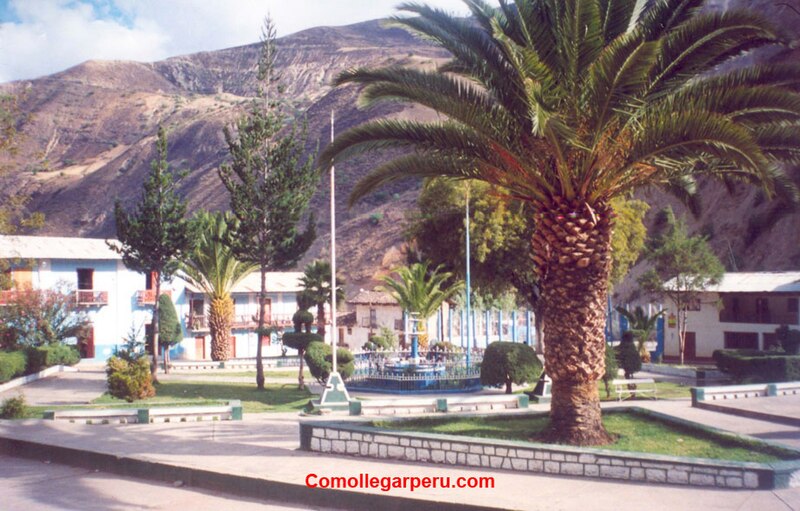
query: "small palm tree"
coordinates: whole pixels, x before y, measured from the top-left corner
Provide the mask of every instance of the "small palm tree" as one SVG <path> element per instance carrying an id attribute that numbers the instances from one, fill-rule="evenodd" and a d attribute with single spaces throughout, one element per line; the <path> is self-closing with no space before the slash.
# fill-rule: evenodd
<path id="1" fill-rule="evenodd" d="M 355 201 L 382 185 L 413 177 L 447 177 L 482 180 L 531 205 L 535 228 L 532 241 L 546 339 L 545 368 L 553 381 L 550 421 L 545 440 L 591 446 L 612 441 L 602 424 L 597 381 L 603 376 L 605 308 L 611 264 L 611 239 L 615 215 L 610 202 L 645 187 L 660 187 L 694 204 L 697 175 L 721 179 L 727 186 L 737 181 L 759 184 L 796 202 L 798 192 L 782 170 L 781 161 L 800 161 L 800 66 L 789 64 L 758 65 L 741 59 L 732 67 L 730 61 L 756 48 L 783 43 L 781 35 L 753 11 L 703 9 L 704 0 L 517 0 L 494 7 L 483 0 L 463 0 L 473 15 L 469 20 L 414 2 L 399 7 L 413 16 L 393 18 L 394 23 L 449 51 L 453 59 L 436 69 L 396 66 L 348 70 L 337 78 L 337 84 L 362 84 L 361 105 L 400 100 L 425 107 L 439 114 L 431 121 L 384 119 L 368 122 L 342 133 L 318 158 L 323 168 L 350 157 L 374 151 L 403 149 L 360 181 L 349 199 Z"/>
<path id="2" fill-rule="evenodd" d="M 230 293 L 235 285 L 258 267 L 254 264 L 244 263 L 236 259 L 224 241 L 228 233 L 229 226 L 237 220 L 228 212 L 216 212 L 212 213 L 201 211 L 193 219 L 198 238 L 196 248 L 180 263 L 179 276 L 188 283 L 206 293 L 210 299 L 208 314 L 211 337 L 211 355 L 213 360 L 227 360 L 229 353 L 229 347 L 231 328 L 234 312 L 234 303 Z"/>
<path id="3" fill-rule="evenodd" d="M 655 314 L 651 315 L 646 314 L 641 306 L 637 306 L 632 313 L 620 305 L 615 308 L 628 322 L 631 330 L 635 332 L 638 340 L 638 350 L 643 362 L 650 362 L 650 355 L 646 348 L 646 344 L 649 340 L 656 327 L 658 319 L 666 313 L 666 310 L 659 311 Z"/>
<path id="4" fill-rule="evenodd" d="M 405 312 L 418 314 L 423 330 L 426 324 L 426 320 L 434 314 L 444 302 L 463 290 L 463 282 L 458 282 L 449 286 L 445 285 L 454 275 L 450 272 L 444 272 L 442 264 L 429 271 L 429 262 L 421 262 L 396 270 L 398 278 L 384 277 L 383 281 L 386 287 Z M 416 354 L 416 345 L 412 350 Z"/>
<path id="5" fill-rule="evenodd" d="M 305 294 L 317 307 L 317 334 L 324 338 L 325 334 L 325 305 L 331 303 L 331 266 L 329 262 L 321 260 L 316 260 L 305 267 L 304 274 L 300 280 Z M 336 293 L 337 305 L 342 303 L 345 297 L 343 287 L 345 282 L 337 276 L 336 283 L 337 291 Z"/>

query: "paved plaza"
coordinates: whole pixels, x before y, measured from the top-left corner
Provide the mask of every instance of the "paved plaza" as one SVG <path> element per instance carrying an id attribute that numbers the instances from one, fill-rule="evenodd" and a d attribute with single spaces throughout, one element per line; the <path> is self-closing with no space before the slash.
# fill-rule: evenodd
<path id="1" fill-rule="evenodd" d="M 276 506 L 353 509 L 373 508 L 415 510 L 456 508 L 489 509 L 607 510 L 625 511 L 689 509 L 718 510 L 800 510 L 800 489 L 767 490 L 722 490 L 649 485 L 509 472 L 471 469 L 311 453 L 299 450 L 298 415 L 293 413 L 246 414 L 244 421 L 116 425 L 86 425 L 37 420 L 0 421 L 0 438 L 7 445 L 26 445 L 20 452 L 7 452 L 0 459 L 0 469 L 13 501 L 20 503 L 19 509 L 73 509 L 60 506 L 67 497 L 54 490 L 50 501 L 38 491 L 33 467 L 51 460 L 46 469 L 73 479 L 90 494 L 98 494 L 99 507 L 74 509 L 128 509 L 140 506 L 130 499 L 135 495 L 154 496 L 141 506 L 150 509 L 174 509 L 169 502 L 194 502 L 195 498 L 231 499 L 225 509 L 249 509 L 255 497 Z M 364 472 L 372 476 L 494 476 L 494 489 L 438 489 L 394 490 L 385 493 L 377 489 L 338 491 L 306 488 L 305 481 L 310 472 L 325 477 L 339 476 L 356 477 Z M 691 408 L 688 400 L 637 401 L 632 403 L 716 427 L 800 447 L 800 431 L 797 427 Z M 781 412 L 800 417 L 800 396 L 771 398 L 770 406 L 780 403 Z M 62 374 L 38 384 L 61 387 L 90 385 L 73 375 Z M 28 456 L 37 461 L 19 460 L 19 471 L 13 470 L 18 459 L 7 456 Z M 125 487 L 117 496 L 111 489 L 119 479 Z M 204 489 L 174 488 L 174 484 L 199 486 Z M 546 410 L 548 405 L 533 405 L 534 409 Z M 96 380 L 95 375 L 87 374 L 85 380 Z M 18 444 L 10 444 L 7 439 L 23 441 Z"/>

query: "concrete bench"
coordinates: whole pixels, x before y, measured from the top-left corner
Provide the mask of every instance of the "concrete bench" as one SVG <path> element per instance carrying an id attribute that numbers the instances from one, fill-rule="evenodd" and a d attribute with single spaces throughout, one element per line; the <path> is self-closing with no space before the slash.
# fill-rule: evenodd
<path id="1" fill-rule="evenodd" d="M 142 424 L 155 423 L 184 422 L 210 420 L 242 420 L 243 413 L 240 401 L 234 400 L 225 405 L 199 406 L 188 406 L 118 409 L 50 410 L 44 412 L 44 420 L 64 420 L 75 423 L 94 424 L 131 424 L 138 423 Z"/>
<path id="2" fill-rule="evenodd" d="M 625 397 L 633 397 L 642 394 L 652 394 L 653 398 L 657 400 L 657 389 L 655 379 L 616 379 L 612 381 L 618 401 L 622 401 Z"/>

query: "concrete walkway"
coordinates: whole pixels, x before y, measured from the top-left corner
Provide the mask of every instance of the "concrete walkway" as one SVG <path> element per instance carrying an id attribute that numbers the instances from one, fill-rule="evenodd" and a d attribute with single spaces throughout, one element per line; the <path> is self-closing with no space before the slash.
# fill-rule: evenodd
<path id="1" fill-rule="evenodd" d="M 23 440 L 44 444 L 41 451 L 6 452 L 11 455 L 31 455 L 82 466 L 94 464 L 101 467 L 123 469 L 128 460 L 157 463 L 142 473 L 141 465 L 121 474 L 145 476 L 168 481 L 172 477 L 186 481 L 217 480 L 210 477 L 225 477 L 227 491 L 281 501 L 290 497 L 308 504 L 357 509 L 380 502 L 381 509 L 442 509 L 454 504 L 504 509 L 594 510 L 639 511 L 644 507 L 649 510 L 693 509 L 714 510 L 800 510 L 800 489 L 769 491 L 733 491 L 607 482 L 597 480 L 466 469 L 339 456 L 329 456 L 299 451 L 297 414 L 254 414 L 239 422 L 91 426 L 40 421 L 0 421 L 0 438 Z M 396 490 L 386 493 L 373 489 L 335 492 L 307 489 L 304 483 L 310 473 L 325 476 L 356 477 L 364 472 L 372 476 L 494 476 L 494 489 L 440 489 Z M 782 426 L 737 418 L 691 408 L 687 401 L 640 402 L 636 404 L 716 425 L 768 437 L 776 434 L 783 441 L 800 442 L 798 430 L 786 431 Z"/>
<path id="2" fill-rule="evenodd" d="M 45 406 L 50 405 L 69 405 L 86 404 L 103 394 L 106 390 L 106 377 L 103 366 L 95 365 L 85 365 L 79 364 L 76 372 L 64 372 L 15 388 L 0 393 L 0 401 L 22 394 L 29 405 Z"/>
<path id="3" fill-rule="evenodd" d="M 31 457 L 119 474 L 171 483 L 178 479 L 191 485 L 269 501 L 299 503 L 303 507 L 317 506 L 350 509 L 374 508 L 422 511 L 426 509 L 455 509 L 461 506 L 473 509 L 514 509 L 651 511 L 681 509 L 726 510 L 800 510 L 800 489 L 769 491 L 739 491 L 660 486 L 471 469 L 299 452 L 298 414 L 277 414 L 247 414 L 242 422 L 216 422 L 93 426 L 36 420 L 0 421 L 0 452 L 7 455 Z M 496 480 L 494 489 L 440 489 L 394 490 L 385 493 L 377 489 L 338 491 L 306 488 L 305 481 L 310 473 L 326 477 L 356 477 L 363 472 L 376 477 L 417 476 L 492 476 Z M 688 399 L 626 402 L 724 429 L 800 447 L 800 430 L 795 427 L 692 408 Z M 64 374 L 24 387 L 28 401 L 50 404 L 84 402 L 95 398 L 106 389 L 101 368 L 84 368 L 78 373 Z M 781 397 L 769 402 L 787 413 L 800 413 L 800 399 Z M 13 491 L 25 503 L 25 487 Z M 92 483 L 97 492 L 103 485 L 101 478 Z M 533 405 L 534 409 L 547 410 L 549 405 Z M 122 496 L 117 508 L 126 508 Z M 108 504 L 114 497 L 104 496 Z"/>

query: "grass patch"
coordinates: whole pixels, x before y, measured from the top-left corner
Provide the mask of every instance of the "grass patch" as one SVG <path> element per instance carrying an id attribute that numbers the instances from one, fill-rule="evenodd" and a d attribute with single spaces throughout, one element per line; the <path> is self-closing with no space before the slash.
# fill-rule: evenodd
<path id="1" fill-rule="evenodd" d="M 173 374 L 188 375 L 194 375 L 213 378 L 238 377 L 247 377 L 252 378 L 255 383 L 256 371 L 228 371 L 220 370 L 212 372 L 190 372 L 172 371 Z M 264 374 L 266 379 L 275 378 L 291 378 L 296 380 L 299 372 L 297 368 L 295 369 L 283 369 L 275 370 L 265 369 Z M 306 369 L 303 374 L 306 380 L 312 379 L 310 372 Z"/>
<path id="2" fill-rule="evenodd" d="M 658 399 L 666 399 L 691 398 L 690 389 L 692 385 L 688 385 L 672 382 L 656 382 L 657 396 Z M 601 401 L 615 401 L 618 399 L 614 390 L 614 386 L 610 384 L 610 388 L 611 392 L 610 397 L 606 396 L 605 386 L 603 382 L 599 380 L 598 387 Z M 624 399 L 627 400 L 653 400 L 652 393 L 649 393 L 638 396 Z M 642 386 L 649 389 L 654 386 L 651 384 L 646 384 Z"/>
<path id="3" fill-rule="evenodd" d="M 770 462 L 788 459 L 797 459 L 797 453 L 761 444 L 719 436 L 671 424 L 657 419 L 634 413 L 604 413 L 603 422 L 608 431 L 618 436 L 617 442 L 600 448 L 611 450 L 736 461 Z M 425 418 L 396 421 L 376 421 L 371 424 L 376 427 L 405 431 L 414 431 L 507 440 L 528 441 L 541 433 L 547 425 L 548 417 L 544 415 L 535 416 L 497 417 Z"/>
<path id="4" fill-rule="evenodd" d="M 295 384 L 266 384 L 264 390 L 257 389 L 254 384 L 247 383 L 203 382 L 176 382 L 166 381 L 156 385 L 156 396 L 134 403 L 134 407 L 153 406 L 165 403 L 185 405 L 197 405 L 230 400 L 241 400 L 244 413 L 278 412 L 300 411 L 314 395 L 306 389 L 300 391 Z M 117 405 L 128 404 L 105 393 L 104 395 L 92 402 L 96 404 Z"/>
<path id="5" fill-rule="evenodd" d="M 24 418 L 42 418 L 45 410 L 104 409 L 116 409 L 145 408 L 175 406 L 200 406 L 217 405 L 232 400 L 241 400 L 244 413 L 282 412 L 300 411 L 315 395 L 307 390 L 298 390 L 296 384 L 266 384 L 264 390 L 258 390 L 254 384 L 215 382 L 163 382 L 155 385 L 157 396 L 131 403 L 113 397 L 106 393 L 86 405 L 48 406 L 26 406 Z"/>

